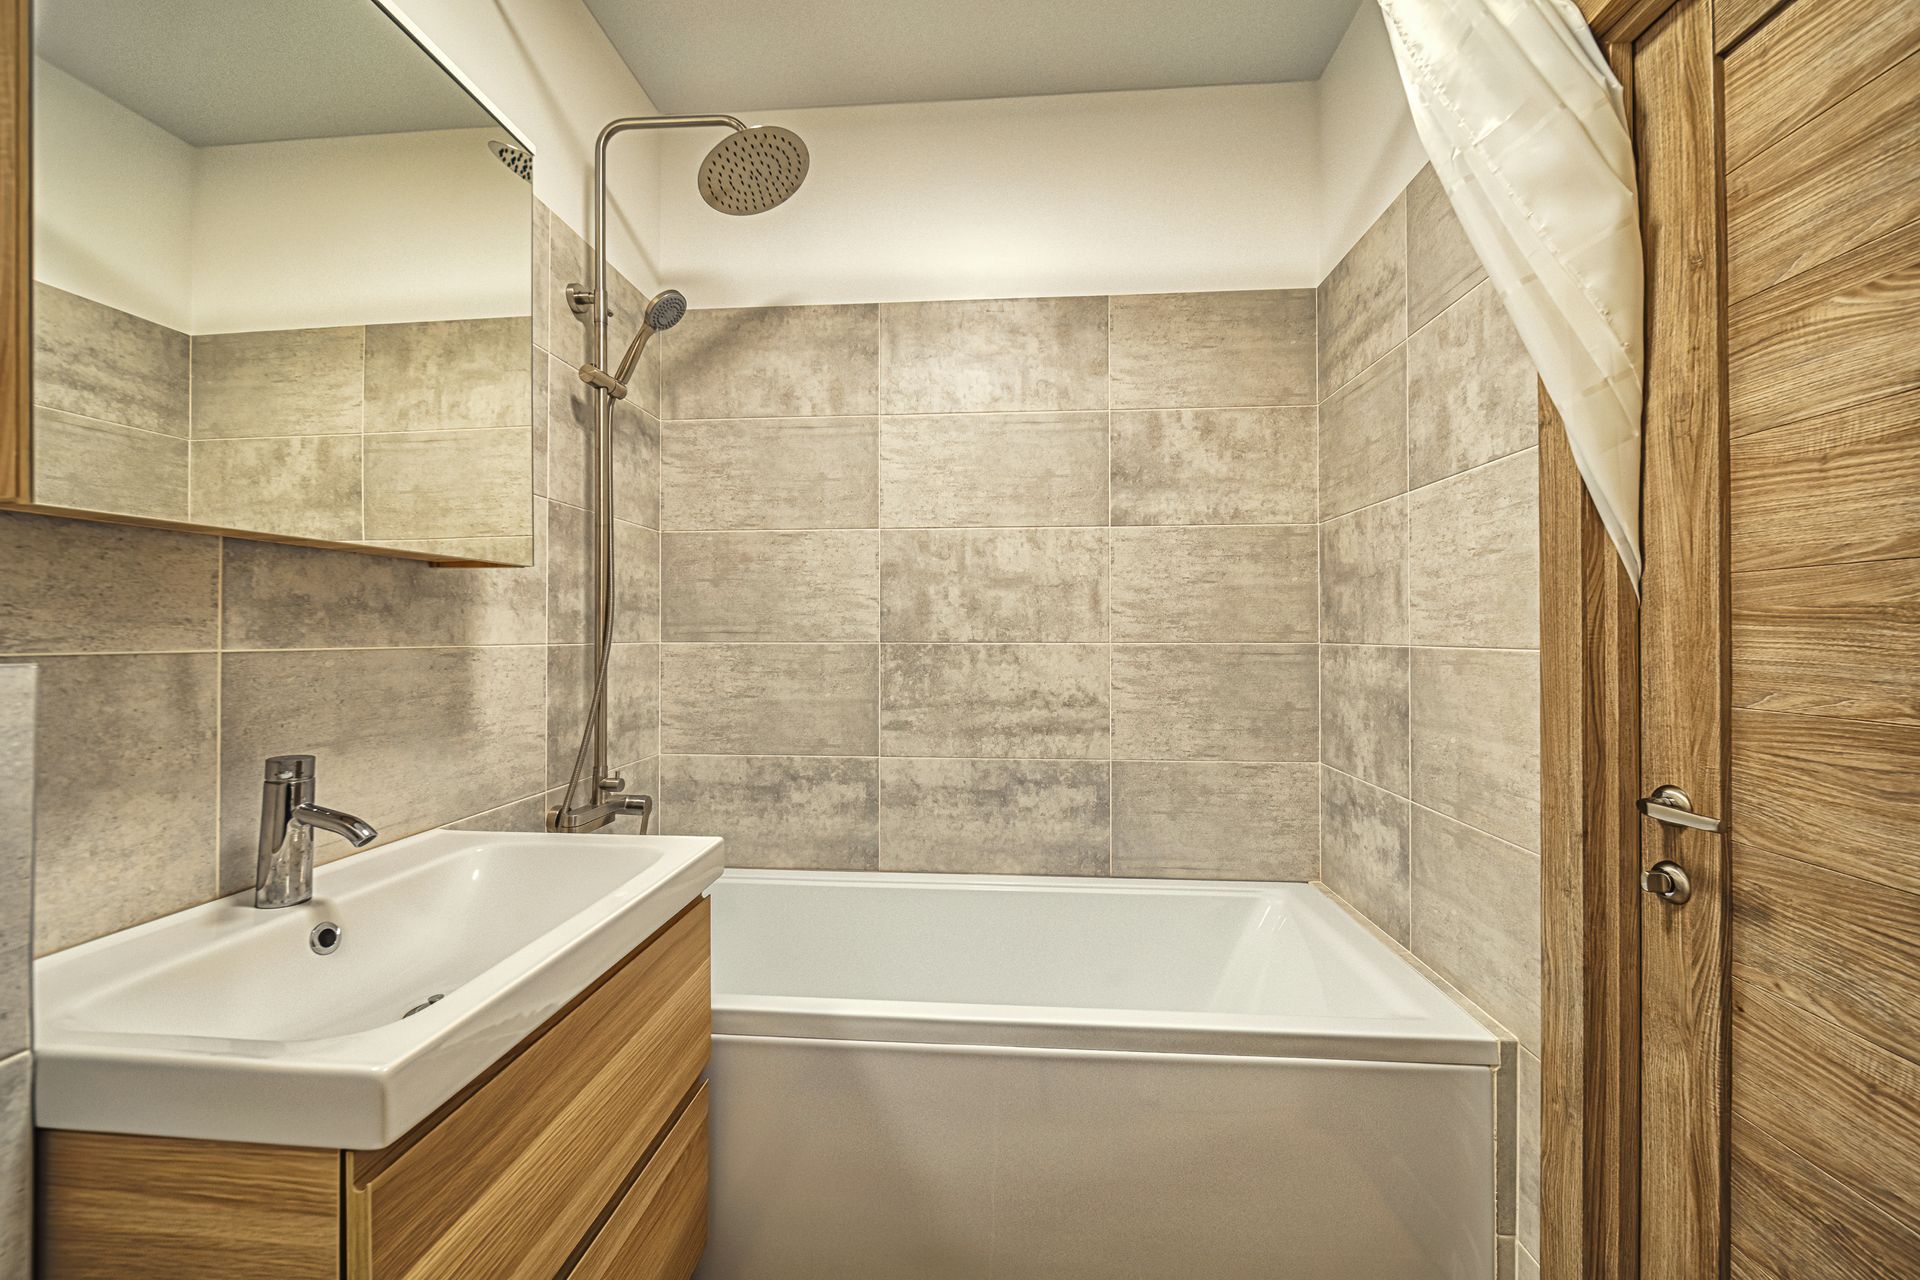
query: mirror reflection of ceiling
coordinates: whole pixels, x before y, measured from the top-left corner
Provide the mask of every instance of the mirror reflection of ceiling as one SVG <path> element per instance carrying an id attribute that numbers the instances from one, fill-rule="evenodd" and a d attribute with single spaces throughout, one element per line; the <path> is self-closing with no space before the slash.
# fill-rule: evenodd
<path id="1" fill-rule="evenodd" d="M 191 145 L 207 146 L 490 126 L 492 118 L 433 62 L 372 0 L 35 0 L 35 53 Z M 219 77 L 205 74 L 209 65 L 224 69 Z"/>
<path id="2" fill-rule="evenodd" d="M 721 5 L 674 0 L 586 0 L 589 7 L 660 111 L 672 112 L 745 112 L 784 108 L 975 99 L 1210 85 L 1311 81 L 1319 77 L 1363 0 L 807 0 L 737 0 Z"/>

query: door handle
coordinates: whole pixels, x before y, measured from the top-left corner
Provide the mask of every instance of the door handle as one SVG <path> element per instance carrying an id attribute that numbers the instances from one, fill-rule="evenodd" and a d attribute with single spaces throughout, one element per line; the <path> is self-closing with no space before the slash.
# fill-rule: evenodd
<path id="1" fill-rule="evenodd" d="M 1671 860 L 1661 860 L 1641 874 L 1640 883 L 1643 891 L 1655 894 L 1668 903 L 1675 905 L 1682 905 L 1689 901 L 1692 893 L 1690 878 L 1683 868 Z"/>
<path id="2" fill-rule="evenodd" d="M 1636 802 L 1639 812 L 1664 824 L 1713 833 L 1720 832 L 1724 827 L 1719 819 L 1695 813 L 1687 793 L 1677 786 L 1665 785 L 1655 789 L 1654 793 Z"/>

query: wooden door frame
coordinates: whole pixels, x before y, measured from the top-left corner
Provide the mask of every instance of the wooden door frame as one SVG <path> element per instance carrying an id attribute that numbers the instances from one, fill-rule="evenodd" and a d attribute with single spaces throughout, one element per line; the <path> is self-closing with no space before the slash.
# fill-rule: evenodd
<path id="1" fill-rule="evenodd" d="M 4 245 L 0 249 L 0 502 L 23 502 L 29 496 L 32 344 L 31 337 L 32 266 L 31 257 L 31 129 L 29 105 L 31 90 L 31 0 L 0 0 L 0 217 L 5 219 Z"/>

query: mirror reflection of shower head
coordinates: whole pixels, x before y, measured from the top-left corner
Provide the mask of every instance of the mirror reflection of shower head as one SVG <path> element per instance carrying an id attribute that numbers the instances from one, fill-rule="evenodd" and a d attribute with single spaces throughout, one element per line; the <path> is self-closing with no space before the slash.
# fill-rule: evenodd
<path id="1" fill-rule="evenodd" d="M 764 212 L 786 202 L 798 189 L 807 176 L 811 157 L 800 136 L 780 126 L 759 126 L 736 130 L 716 144 L 702 162 L 698 177 L 699 192 L 710 207 L 728 215 L 743 216 Z"/>
<path id="2" fill-rule="evenodd" d="M 683 319 L 688 308 L 687 300 L 679 290 L 666 289 L 647 302 L 643 312 L 643 322 L 626 351 L 613 378 L 624 387 L 646 345 L 654 334 L 671 328 Z"/>
<path id="3" fill-rule="evenodd" d="M 533 160 L 532 155 L 520 148 L 498 140 L 489 140 L 487 144 L 489 151 L 512 172 L 524 180 L 531 182 Z"/>

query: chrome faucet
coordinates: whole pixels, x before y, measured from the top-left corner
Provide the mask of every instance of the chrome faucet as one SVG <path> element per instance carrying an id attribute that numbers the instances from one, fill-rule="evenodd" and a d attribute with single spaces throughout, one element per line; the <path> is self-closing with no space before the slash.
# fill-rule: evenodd
<path id="1" fill-rule="evenodd" d="M 312 803 L 316 785 L 315 756 L 305 754 L 270 757 L 266 762 L 260 826 L 254 907 L 268 909 L 298 905 L 311 900 L 314 863 L 314 832 L 316 828 L 338 834 L 359 849 L 377 838 L 377 830 L 359 817 Z"/>

